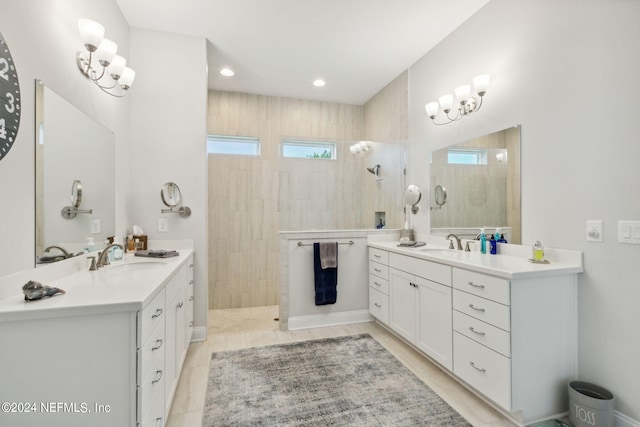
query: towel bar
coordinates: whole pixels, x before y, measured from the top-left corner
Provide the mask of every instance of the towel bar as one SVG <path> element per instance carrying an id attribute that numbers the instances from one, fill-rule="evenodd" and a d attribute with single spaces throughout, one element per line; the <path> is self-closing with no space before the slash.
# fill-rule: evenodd
<path id="1" fill-rule="evenodd" d="M 338 242 L 338 245 L 351 245 L 356 244 L 351 240 L 348 242 Z M 299 241 L 297 244 L 297 245 L 301 247 L 302 246 L 313 246 L 313 244 L 305 244 Z"/>

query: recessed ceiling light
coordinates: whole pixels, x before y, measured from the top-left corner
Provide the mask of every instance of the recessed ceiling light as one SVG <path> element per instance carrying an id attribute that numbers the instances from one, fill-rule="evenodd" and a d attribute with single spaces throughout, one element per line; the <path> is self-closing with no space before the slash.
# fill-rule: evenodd
<path id="1" fill-rule="evenodd" d="M 235 74 L 234 71 L 228 68 L 224 68 L 220 70 L 220 74 L 224 76 L 229 77 L 233 76 Z"/>
<path id="2" fill-rule="evenodd" d="M 325 81 L 321 79 L 318 79 L 313 82 L 313 85 L 317 87 L 321 87 L 325 86 L 326 82 Z"/>

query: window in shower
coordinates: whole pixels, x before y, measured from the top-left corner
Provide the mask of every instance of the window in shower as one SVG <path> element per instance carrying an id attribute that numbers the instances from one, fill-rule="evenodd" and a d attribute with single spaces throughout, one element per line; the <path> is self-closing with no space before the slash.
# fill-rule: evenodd
<path id="1" fill-rule="evenodd" d="M 237 155 L 252 156 L 260 156 L 260 139 L 256 137 L 228 136 L 222 135 L 208 135 L 207 140 L 207 153 L 212 154 Z"/>
<path id="2" fill-rule="evenodd" d="M 323 159 L 336 160 L 336 144 L 328 142 L 302 141 L 296 140 L 284 139 L 282 143 L 282 158 L 296 158 L 319 159 Z"/>

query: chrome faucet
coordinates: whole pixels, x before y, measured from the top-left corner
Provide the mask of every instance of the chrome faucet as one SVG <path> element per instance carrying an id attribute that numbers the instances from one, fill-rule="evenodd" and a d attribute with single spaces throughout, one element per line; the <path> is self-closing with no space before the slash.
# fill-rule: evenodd
<path id="1" fill-rule="evenodd" d="M 461 242 L 461 239 L 456 235 L 452 233 L 447 236 L 447 240 L 450 240 L 450 249 L 453 249 L 453 241 L 449 238 L 453 237 L 455 238 L 457 245 L 457 250 L 463 250 Z"/>
<path id="2" fill-rule="evenodd" d="M 112 243 L 104 248 L 102 252 L 100 252 L 96 262 L 96 268 L 100 268 L 106 265 L 110 264 L 108 256 L 109 251 L 113 248 L 117 247 L 121 249 L 122 250 L 124 250 L 123 246 L 119 244 L 115 243 Z"/>

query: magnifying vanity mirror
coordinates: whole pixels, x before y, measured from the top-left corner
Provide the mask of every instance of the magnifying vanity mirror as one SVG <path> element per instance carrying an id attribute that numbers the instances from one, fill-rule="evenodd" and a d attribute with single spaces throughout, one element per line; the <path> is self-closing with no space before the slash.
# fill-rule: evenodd
<path id="1" fill-rule="evenodd" d="M 40 81 L 36 81 L 35 159 L 36 191 L 35 199 L 36 217 L 35 232 L 36 240 L 35 245 L 36 265 L 52 262 L 90 250 L 101 250 L 109 237 L 115 236 L 115 139 L 113 133 L 57 94 Z M 95 241 L 93 248 L 87 245 L 87 238 Z M 69 205 L 69 186 L 71 182 L 71 205 Z M 79 210 L 81 205 L 92 209 Z"/>
<path id="2" fill-rule="evenodd" d="M 174 208 L 180 204 L 182 198 L 180 189 L 177 184 L 171 182 L 167 182 L 162 186 L 161 191 L 161 201 L 170 209 L 162 209 L 161 212 L 164 213 L 178 213 L 182 217 L 187 217 L 191 215 L 191 210 L 188 206 L 183 206 L 174 211 Z"/>
<path id="3" fill-rule="evenodd" d="M 431 153 L 430 183 L 438 183 L 434 190 L 435 207 L 430 208 L 431 234 L 445 236 L 452 232 L 461 237 L 472 239 L 477 236 L 481 228 L 485 228 L 487 233 L 493 234 L 498 227 L 510 243 L 521 243 L 521 220 L 520 137 L 521 129 L 519 125 L 438 150 Z"/>
<path id="4" fill-rule="evenodd" d="M 434 198 L 436 205 L 436 207 L 431 206 L 431 210 L 440 209 L 441 209 L 444 204 L 446 203 L 447 197 L 446 189 L 442 186 L 438 184 L 438 185 L 435 186 L 434 191 Z"/>
<path id="5" fill-rule="evenodd" d="M 405 204 L 410 206 L 411 211 L 414 215 L 418 212 L 419 208 L 417 205 L 421 199 L 421 191 L 417 185 L 412 184 L 407 187 L 405 194 Z"/>
<path id="6" fill-rule="evenodd" d="M 75 218 L 77 214 L 93 214 L 93 209 L 86 210 L 82 210 L 78 209 L 80 206 L 82 199 L 82 184 L 80 180 L 74 180 L 72 184 L 71 194 L 71 198 L 72 206 L 66 206 L 61 210 L 61 214 L 63 218 L 70 219 Z"/>

